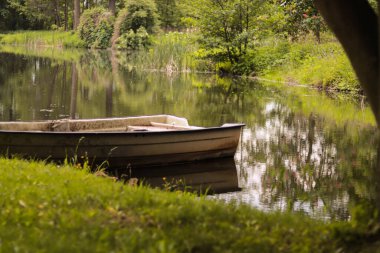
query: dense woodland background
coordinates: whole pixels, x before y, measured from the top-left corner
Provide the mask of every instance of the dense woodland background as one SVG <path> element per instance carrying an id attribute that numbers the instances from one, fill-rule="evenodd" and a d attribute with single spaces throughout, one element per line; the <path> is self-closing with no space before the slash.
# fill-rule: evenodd
<path id="1" fill-rule="evenodd" d="M 181 29 L 192 28 L 201 24 L 205 15 L 212 11 L 218 18 L 229 17 L 237 20 L 226 19 L 218 21 L 227 23 L 234 21 L 234 25 L 241 30 L 249 30 L 255 25 L 265 23 L 271 27 L 260 27 L 260 30 L 269 29 L 276 33 L 281 33 L 295 38 L 301 33 L 312 31 L 317 37 L 325 27 L 321 19 L 313 5 L 312 0 L 294 1 L 274 0 L 266 1 L 258 0 L 254 1 L 240 0 L 227 1 L 199 0 L 194 1 L 186 0 L 147 0 L 139 1 L 129 0 L 125 1 L 115 0 L 55 0 L 51 1 L 47 0 L 0 0 L 0 31 L 54 29 L 71 30 L 75 25 L 75 9 L 78 9 L 80 14 L 89 9 L 96 7 L 102 7 L 108 9 L 116 16 L 127 5 L 133 2 L 140 3 L 143 5 L 155 4 L 154 8 L 158 15 L 160 22 L 160 27 L 164 29 Z M 144 15 L 143 11 L 139 15 Z M 221 27 L 223 23 L 218 23 Z"/>
<path id="2" fill-rule="evenodd" d="M 148 58 L 155 60 L 159 58 L 160 65 L 154 64 L 149 68 L 158 69 L 166 68 L 172 71 L 187 71 L 214 72 L 225 74 L 256 76 L 283 81 L 314 85 L 320 88 L 357 94 L 363 93 L 344 51 L 332 33 L 328 30 L 327 26 L 311 0 L 292 1 L 288 0 L 227 0 L 91 0 L 0 0 L 0 44 L 25 44 L 46 45 L 56 47 L 82 47 L 99 49 L 110 48 L 129 51 L 143 51 L 151 48 Z M 377 9 L 376 0 L 368 0 L 373 8 Z M 168 55 L 164 60 L 159 55 Z"/>

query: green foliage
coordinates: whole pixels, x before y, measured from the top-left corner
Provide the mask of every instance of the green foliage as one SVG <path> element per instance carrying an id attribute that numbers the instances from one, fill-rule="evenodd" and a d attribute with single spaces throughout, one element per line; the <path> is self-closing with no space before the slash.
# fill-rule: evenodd
<path id="1" fill-rule="evenodd" d="M 30 29 L 48 29 L 52 21 L 52 16 L 47 14 L 51 11 L 52 5 L 53 7 L 52 1 L 34 0 L 36 1 L 28 0 L 0 0 L 0 30 L 7 30 Z"/>
<path id="2" fill-rule="evenodd" d="M 199 20 L 200 14 L 200 9 L 198 1 L 186 0 L 176 1 L 177 9 L 180 14 L 180 25 L 179 23 L 180 28 L 194 29 L 197 25 L 197 21 Z"/>
<path id="3" fill-rule="evenodd" d="M 261 75 L 287 63 L 286 56 L 290 53 L 290 49 L 291 45 L 288 41 L 279 40 L 281 41 L 276 41 L 274 45 L 272 43 L 267 45 L 266 44 L 256 47 L 254 56 L 251 60 L 254 62 L 255 70 L 255 75 Z M 304 56 L 304 52 L 302 50 L 300 51 L 292 52 L 298 54 L 293 57 L 293 60 L 298 61 Z"/>
<path id="4" fill-rule="evenodd" d="M 0 31 L 27 30 L 31 29 L 32 30 L 49 29 L 57 27 L 58 30 L 71 30 L 73 26 L 73 14 L 74 5 L 72 0 L 0 0 Z M 78 0 L 80 4 L 81 12 L 82 13 L 87 9 L 98 7 L 109 8 L 110 0 Z M 115 0 L 116 6 L 116 12 L 125 7 L 124 6 L 124 1 L 119 0 Z"/>
<path id="5" fill-rule="evenodd" d="M 180 22 L 181 16 L 182 14 L 177 2 L 179 0 L 155 0 L 159 17 L 161 27 L 162 27 L 166 29 L 175 28 L 179 28 L 180 26 Z"/>
<path id="6" fill-rule="evenodd" d="M 121 49 L 136 50 L 147 47 L 151 44 L 151 39 L 149 34 L 157 31 L 158 20 L 156 7 L 154 2 L 151 0 L 138 1 L 133 0 L 127 2 L 125 9 L 121 10 L 115 23 L 115 28 L 113 37 L 115 41 L 116 48 Z"/>
<path id="7" fill-rule="evenodd" d="M 283 8 L 286 15 L 285 22 L 283 29 L 291 38 L 296 39 L 301 35 L 308 34 L 306 33 L 312 32 L 315 36 L 319 43 L 321 32 L 326 31 L 327 27 L 323 19 L 314 5 L 314 0 L 303 0 L 299 1 L 294 0 L 288 1 L 278 0 Z"/>
<path id="8" fill-rule="evenodd" d="M 70 33 L 70 36 L 65 37 L 62 43 L 62 45 L 66 48 L 84 48 L 86 47 L 86 43 L 82 40 L 79 37 L 77 33 L 71 32 L 67 32 Z"/>
<path id="9" fill-rule="evenodd" d="M 259 32 L 260 28 L 264 31 L 267 24 L 271 22 L 268 16 L 263 15 L 263 11 L 267 9 L 268 4 L 261 1 L 250 1 L 246 0 L 242 1 L 235 0 L 221 1 L 203 0 L 199 2 L 200 13 L 199 24 L 201 35 L 200 42 L 203 52 L 197 52 L 198 56 L 206 57 L 215 62 L 230 62 L 232 73 L 237 74 L 248 74 L 253 71 L 253 67 L 249 59 L 255 42 L 263 36 L 266 32 Z"/>
<path id="10" fill-rule="evenodd" d="M 149 34 L 153 33 L 157 31 L 158 19 L 157 10 L 154 0 L 129 0 L 126 4 L 125 10 L 119 15 L 125 20 L 120 20 L 120 34 L 128 32 L 132 30 L 136 33 L 140 27 L 144 27 Z"/>
<path id="11" fill-rule="evenodd" d="M 117 50 L 118 49 L 138 50 L 144 48 L 151 44 L 150 38 L 148 33 L 147 32 L 144 27 L 140 27 L 135 33 L 132 29 L 129 32 L 125 33 L 123 33 L 116 41 Z"/>
<path id="12" fill-rule="evenodd" d="M 8 2 L 3 0 L 0 0 L 0 31 L 8 30 L 7 29 L 9 26 L 10 14 L 9 5 L 8 7 Z"/>
<path id="13" fill-rule="evenodd" d="M 252 59 L 255 67 L 255 74 L 259 76 L 263 76 L 267 78 L 285 81 L 290 81 L 298 83 L 314 85 L 320 88 L 331 90 L 342 91 L 357 94 L 361 92 L 360 86 L 358 81 L 348 59 L 340 45 L 336 42 L 329 41 L 318 44 L 314 41 L 310 39 L 305 39 L 296 43 L 291 43 L 287 41 L 274 39 L 266 42 L 256 48 L 254 55 Z"/>
<path id="14" fill-rule="evenodd" d="M 98 7 L 98 8 L 89 9 L 84 12 L 81 17 L 79 26 L 77 30 L 80 38 L 85 42 L 87 47 L 96 48 L 106 48 L 110 46 L 110 41 L 113 33 L 114 19 L 112 13 L 102 8 Z"/>
<path id="15" fill-rule="evenodd" d="M 368 0 L 368 1 L 371 6 L 375 11 L 377 14 L 378 10 L 378 1 L 376 0 Z"/>

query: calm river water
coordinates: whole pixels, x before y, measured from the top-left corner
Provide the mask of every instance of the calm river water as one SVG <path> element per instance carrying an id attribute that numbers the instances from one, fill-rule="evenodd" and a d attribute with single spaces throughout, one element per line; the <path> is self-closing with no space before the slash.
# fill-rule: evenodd
<path id="1" fill-rule="evenodd" d="M 201 187 L 215 193 L 212 198 L 249 204 L 264 210 L 286 210 L 304 212 L 314 217 L 326 219 L 348 220 L 352 209 L 356 204 L 366 202 L 372 203 L 376 197 L 374 170 L 377 152 L 377 141 L 376 130 L 370 110 L 357 102 L 346 99 L 335 98 L 311 89 L 242 79 L 221 78 L 210 74 L 171 74 L 148 71 L 138 71 L 133 68 L 133 62 L 122 63 L 112 57 L 110 52 L 67 51 L 63 52 L 20 50 L 16 53 L 10 53 L 0 47 L 0 120 L 5 121 L 54 119 L 71 117 L 76 118 L 110 117 L 155 114 L 172 114 L 188 118 L 191 125 L 211 126 L 243 121 L 246 125 L 235 159 L 226 159 L 158 169 L 131 171 L 133 177 L 144 177 L 146 182 L 154 186 L 161 184 L 166 188 L 174 188 L 179 185 L 190 187 Z"/>

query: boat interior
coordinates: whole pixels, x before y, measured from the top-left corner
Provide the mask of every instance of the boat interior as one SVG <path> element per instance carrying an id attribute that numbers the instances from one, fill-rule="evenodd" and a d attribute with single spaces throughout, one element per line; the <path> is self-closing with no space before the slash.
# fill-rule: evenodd
<path id="1" fill-rule="evenodd" d="M 187 119 L 169 115 L 154 115 L 152 116 L 140 116 L 134 117 L 114 118 L 92 119 L 65 119 L 45 121 L 23 122 L 0 122 L 0 131 L 13 131 L 28 132 L 32 131 L 45 132 L 107 132 L 126 131 L 130 132 L 153 131 L 165 131 L 184 130 L 199 129 L 202 127 L 189 126 Z"/>

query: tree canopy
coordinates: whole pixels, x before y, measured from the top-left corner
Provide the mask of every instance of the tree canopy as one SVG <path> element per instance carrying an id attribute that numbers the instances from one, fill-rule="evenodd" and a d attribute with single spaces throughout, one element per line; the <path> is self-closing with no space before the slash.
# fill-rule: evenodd
<path id="1" fill-rule="evenodd" d="M 230 0 L 224 1 L 214 0 L 210 1 L 200 0 L 152 0 L 155 4 L 161 28 L 167 30 L 193 28 L 205 23 L 203 18 L 212 12 L 211 19 L 215 16 L 230 18 L 226 22 L 235 22 L 232 29 L 241 29 L 236 27 L 237 21 L 236 21 L 238 15 L 245 16 L 241 24 L 251 26 L 249 23 L 253 20 L 253 16 L 260 17 L 260 14 L 252 12 L 253 6 L 259 4 L 271 7 L 266 14 L 274 21 L 272 29 L 279 33 L 283 33 L 293 38 L 297 38 L 307 33 L 312 32 L 318 37 L 320 31 L 325 29 L 324 23 L 313 5 L 312 0 L 292 1 L 294 0 L 276 0 L 264 1 L 260 0 L 250 1 L 243 0 L 243 1 Z M 85 10 L 97 7 L 108 9 L 115 17 L 126 5 L 130 5 L 134 2 L 146 3 L 146 1 L 120 0 L 0 0 L 0 31 L 22 30 L 61 29 L 67 30 L 75 28 L 79 25 L 79 16 L 83 14 Z M 228 8 L 222 14 L 220 8 Z M 215 25 L 222 25 L 215 21 Z M 245 19 L 249 16 L 249 20 Z"/>
<path id="2" fill-rule="evenodd" d="M 285 13 L 286 21 L 284 26 L 284 30 L 288 35 L 294 39 L 299 37 L 301 35 L 307 33 L 311 31 L 315 36 L 318 41 L 320 41 L 320 33 L 326 29 L 326 25 L 323 19 L 316 8 L 313 0 L 305 0 L 301 1 L 291 0 L 283 1 L 285 0 L 279 0 L 280 5 L 283 9 Z"/>

